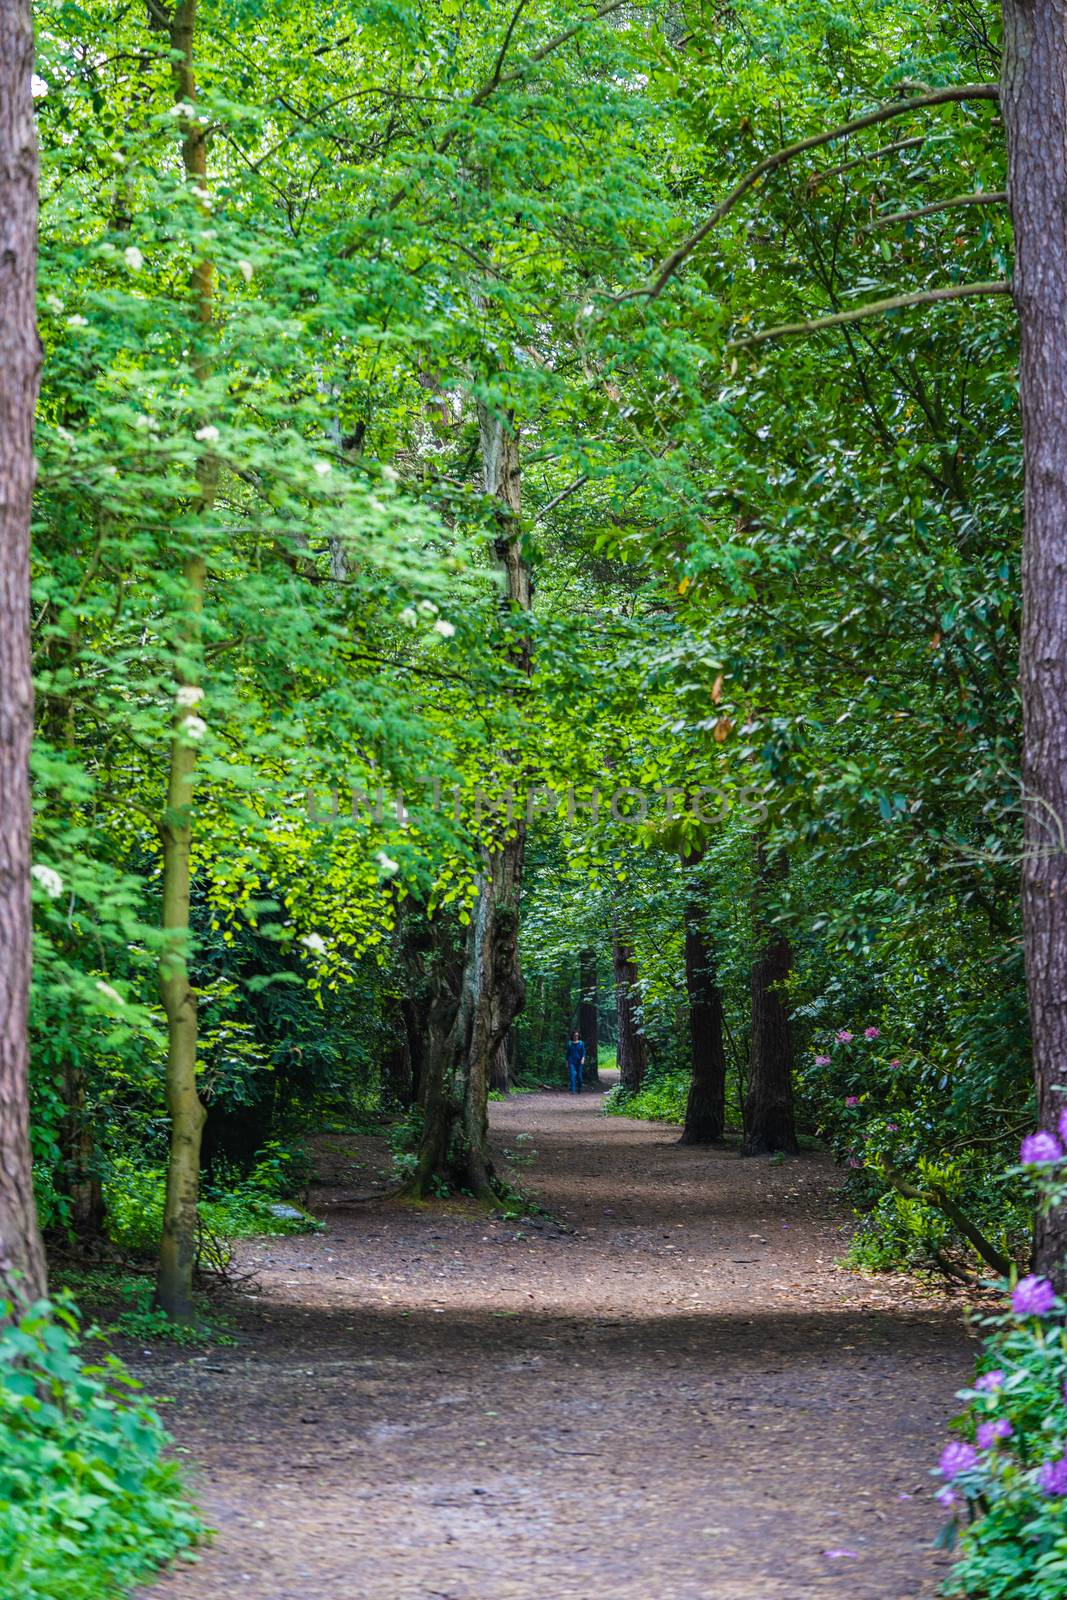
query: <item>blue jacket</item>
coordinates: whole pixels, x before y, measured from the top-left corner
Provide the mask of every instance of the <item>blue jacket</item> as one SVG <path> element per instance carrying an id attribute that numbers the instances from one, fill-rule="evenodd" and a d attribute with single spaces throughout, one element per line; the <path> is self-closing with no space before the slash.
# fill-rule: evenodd
<path id="1" fill-rule="evenodd" d="M 578 1066 L 583 1062 L 586 1052 L 583 1041 L 568 1041 L 566 1055 L 568 1066 Z"/>

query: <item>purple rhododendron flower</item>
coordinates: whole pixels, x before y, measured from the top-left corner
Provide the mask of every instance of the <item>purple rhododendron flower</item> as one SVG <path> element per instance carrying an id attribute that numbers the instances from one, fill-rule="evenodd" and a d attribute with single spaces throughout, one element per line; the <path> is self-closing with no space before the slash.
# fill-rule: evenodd
<path id="1" fill-rule="evenodd" d="M 1042 1493 L 1049 1496 L 1067 1496 L 1067 1457 L 1062 1457 L 1057 1460 L 1045 1463 L 1038 1472 L 1037 1481 Z"/>
<path id="2" fill-rule="evenodd" d="M 944 1484 L 937 1492 L 935 1497 L 944 1508 L 949 1509 L 955 1507 L 958 1503 L 958 1497 L 956 1491 L 948 1484 Z"/>
<path id="3" fill-rule="evenodd" d="M 890 1123 L 886 1125 L 888 1131 L 892 1132 L 899 1131 L 899 1125 L 895 1123 Z"/>
<path id="4" fill-rule="evenodd" d="M 848 1168 L 857 1169 L 863 1165 L 857 1157 L 853 1156 L 848 1159 L 847 1164 Z"/>
<path id="5" fill-rule="evenodd" d="M 990 1392 L 997 1390 L 1003 1387 L 1005 1380 L 1005 1373 L 1000 1369 L 993 1369 L 976 1379 L 975 1388 L 981 1391 Z"/>
<path id="6" fill-rule="evenodd" d="M 853 1040 L 853 1034 L 847 1030 L 843 1029 L 836 1033 L 836 1041 L 847 1044 Z"/>
<path id="7" fill-rule="evenodd" d="M 901 1064 L 899 1058 L 895 1058 L 890 1060 L 888 1064 L 890 1068 L 899 1068 Z"/>
<path id="8" fill-rule="evenodd" d="M 1020 1150 L 1020 1165 L 1041 1165 L 1062 1162 L 1064 1155 L 1063 1149 L 1053 1133 L 1042 1130 L 1024 1138 Z"/>
<path id="9" fill-rule="evenodd" d="M 832 1057 L 825 1055 L 815 1055 L 815 1064 L 820 1067 L 828 1066 L 832 1064 Z"/>
<path id="10" fill-rule="evenodd" d="M 973 1446 L 963 1441 L 951 1441 L 942 1451 L 939 1461 L 939 1469 L 946 1478 L 953 1479 L 959 1475 L 973 1470 L 978 1464 L 977 1454 Z"/>
<path id="11" fill-rule="evenodd" d="M 864 1038 L 868 1040 L 873 1040 L 880 1037 L 880 1029 L 874 1026 L 870 1026 L 864 1030 Z"/>
<path id="12" fill-rule="evenodd" d="M 859 1105 L 860 1101 L 858 1096 L 854 1095 L 846 1096 L 845 1103 L 846 1107 L 855 1107 Z"/>
<path id="13" fill-rule="evenodd" d="M 1012 1308 L 1017 1316 L 1045 1316 L 1053 1310 L 1056 1298 L 1052 1284 L 1046 1278 L 1032 1275 L 1019 1280 L 1012 1295 Z"/>
<path id="14" fill-rule="evenodd" d="M 977 1442 L 980 1448 L 987 1450 L 994 1448 L 998 1440 L 1011 1437 L 1014 1431 L 1012 1425 L 1004 1417 L 979 1424 L 976 1431 Z"/>

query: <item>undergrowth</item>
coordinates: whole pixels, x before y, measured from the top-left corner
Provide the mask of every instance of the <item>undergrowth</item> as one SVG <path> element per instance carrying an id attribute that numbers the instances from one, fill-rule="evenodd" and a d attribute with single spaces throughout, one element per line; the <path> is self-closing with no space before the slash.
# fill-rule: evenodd
<path id="1" fill-rule="evenodd" d="M 158 1416 L 122 1363 L 110 1355 L 95 1364 L 83 1360 L 78 1316 L 69 1304 L 40 1301 L 0 1328 L 0 1591 L 7 1600 L 116 1600 L 177 1555 L 189 1553 L 207 1531 L 186 1498 L 176 1465 L 163 1459 L 169 1440 Z M 10 1303 L 0 1302 L 0 1323 L 14 1314 Z"/>

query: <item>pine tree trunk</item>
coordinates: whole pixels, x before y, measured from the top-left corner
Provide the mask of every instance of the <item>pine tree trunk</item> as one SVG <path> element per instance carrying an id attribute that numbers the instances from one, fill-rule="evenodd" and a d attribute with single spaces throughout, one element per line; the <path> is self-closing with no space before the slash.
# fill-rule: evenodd
<path id="1" fill-rule="evenodd" d="M 160 991 L 168 1026 L 166 1097 L 171 1127 L 165 1203 L 156 1292 L 157 1304 L 174 1322 L 194 1320 L 192 1291 L 197 1242 L 201 1136 L 206 1114 L 197 1091 L 198 1018 L 196 993 L 189 975 L 192 815 L 199 737 L 193 730 L 202 719 L 202 619 L 207 573 L 204 557 L 194 549 L 186 554 L 183 568 L 187 598 L 184 641 L 174 672 L 185 699 L 179 698 L 171 747 L 167 797 L 163 822 L 163 928 L 166 940 L 160 963 Z M 197 0 L 182 0 L 173 13 L 170 29 L 177 103 L 195 108 L 196 90 L 193 56 Z M 194 373 L 201 382 L 209 375 L 207 345 L 213 314 L 214 265 L 206 260 L 196 264 L 191 277 L 193 313 L 198 326 L 198 347 L 193 359 Z M 181 115 L 183 164 L 188 182 L 202 190 L 207 188 L 206 129 L 194 112 Z M 217 464 L 210 452 L 201 456 L 197 466 L 198 493 L 193 510 L 197 518 L 212 506 L 216 493 Z"/>
<path id="2" fill-rule="evenodd" d="M 635 1094 L 640 1088 L 644 1078 L 647 1064 L 646 1042 L 643 1034 L 638 1030 L 636 1018 L 637 993 L 636 988 L 638 974 L 633 952 L 630 946 L 616 938 L 613 944 L 613 967 L 616 993 L 618 1024 L 617 1062 L 622 1089 Z"/>
<path id="3" fill-rule="evenodd" d="M 751 973 L 752 1029 L 748 1089 L 744 1109 L 744 1138 L 741 1155 L 751 1156 L 779 1151 L 798 1152 L 794 1122 L 792 1040 L 786 986 L 792 963 L 789 941 L 769 920 L 774 886 L 785 874 L 789 866 L 784 856 L 769 864 L 762 842 L 757 848 L 757 867 L 753 895 L 753 915 L 757 952 Z"/>
<path id="4" fill-rule="evenodd" d="M 724 1138 L 726 1061 L 723 1031 L 723 1003 L 715 972 L 713 954 L 704 930 L 704 908 L 700 898 L 692 888 L 685 907 L 685 955 L 691 1054 L 691 1079 L 681 1144 L 705 1144 L 719 1143 Z M 692 852 L 682 858 L 685 865 L 696 866 L 703 852 Z"/>
<path id="5" fill-rule="evenodd" d="M 0 1296 L 33 1300 L 46 1293 L 46 1266 L 34 1205 L 28 1107 L 28 1006 L 32 948 L 30 877 L 31 854 L 29 760 L 33 718 L 33 693 L 30 660 L 30 510 L 34 479 L 33 428 L 41 360 L 36 325 L 37 155 L 31 89 L 34 52 L 29 0 L 5 0 L 0 7 Z"/>
<path id="6" fill-rule="evenodd" d="M 1019 385 L 1025 470 L 1025 514 L 1021 659 L 1025 833 L 1022 896 L 1026 966 L 1040 1126 L 1054 1129 L 1067 1100 L 1067 988 L 1067 222 L 1067 0 L 1004 0 L 1004 49 L 1000 103 L 1008 142 L 1008 185 L 1015 243 L 1013 292 L 1020 323 Z M 1067 1206 L 1037 1219 L 1035 1249 L 1036 1268 L 1067 1289 Z"/>
<path id="7" fill-rule="evenodd" d="M 586 1059 L 584 1073 L 584 1082 L 586 1086 L 599 1087 L 598 1054 L 599 1015 L 598 992 L 598 972 L 596 952 L 587 948 L 579 953 L 579 974 L 580 992 L 578 1018 L 578 1028 L 586 1049 Z"/>

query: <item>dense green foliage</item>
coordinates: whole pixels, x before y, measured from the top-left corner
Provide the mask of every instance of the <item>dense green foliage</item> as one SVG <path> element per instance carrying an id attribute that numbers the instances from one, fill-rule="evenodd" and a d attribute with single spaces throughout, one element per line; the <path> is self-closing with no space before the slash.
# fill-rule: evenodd
<path id="1" fill-rule="evenodd" d="M 175 1465 L 163 1459 L 167 1437 L 153 1408 L 135 1393 L 138 1387 L 113 1355 L 100 1364 L 86 1363 L 80 1350 L 78 1323 L 68 1307 L 41 1302 L 0 1328 L 0 1586 L 9 1600 L 99 1600 L 122 1592 L 162 1563 L 200 1542 L 205 1530 L 184 1499 Z M 5 1304 L 0 1313 L 5 1319 L 12 1309 Z"/>
<path id="2" fill-rule="evenodd" d="M 203 0 L 195 41 L 199 105 L 178 108 L 161 9 L 46 0 L 38 8 L 43 382 L 34 538 L 36 969 L 32 1011 L 34 1147 L 42 1222 L 55 1237 L 83 1231 L 90 1190 L 112 1245 L 145 1255 L 159 1244 L 167 1134 L 158 974 L 168 760 L 177 725 L 198 750 L 188 953 L 199 1004 L 198 1090 L 207 1107 L 201 1225 L 207 1238 L 300 1227 L 299 1136 L 321 1127 L 394 1114 L 397 1176 L 411 1177 L 423 1123 L 411 1100 L 439 979 L 466 939 L 485 845 L 513 788 L 529 820 L 520 941 L 528 1003 L 512 1034 L 518 1082 L 559 1082 L 578 1003 L 579 951 L 596 953 L 604 1044 L 616 1038 L 612 943 L 632 948 L 649 1075 L 628 1112 L 681 1122 L 690 1071 L 684 944 L 686 905 L 699 904 L 724 1002 L 728 1125 L 739 1128 L 749 1068 L 756 846 L 787 859 L 769 910 L 788 938 L 799 1126 L 841 1158 L 862 1221 L 852 1256 L 863 1267 L 979 1268 L 953 1206 L 1002 1254 L 1021 1261 L 1029 1239 L 1026 1185 L 1001 1176 L 1030 1117 L 1031 1085 L 1017 900 L 1020 452 L 1015 403 L 1016 330 L 1006 297 L 917 304 L 827 330 L 746 345 L 754 331 L 1008 274 L 1011 236 L 1003 206 L 951 203 L 1004 188 L 1003 132 L 988 98 L 913 108 L 787 162 L 751 189 L 650 294 L 668 254 L 762 157 L 874 108 L 998 74 L 998 6 L 976 0 L 748 0 L 723 10 L 626 3 L 598 17 L 567 0 L 527 7 L 344 0 L 319 14 L 267 0 Z M 501 508 L 485 493 L 480 417 L 501 416 L 519 444 L 522 549 L 535 583 L 530 617 L 503 608 L 493 554 Z M 138 1546 L 146 1562 L 180 1542 L 165 1469 L 144 1468 L 160 1533 Z M 1058 1376 L 1033 1330 L 1013 1334 L 1038 1399 Z M 206 127 L 207 189 L 189 183 L 180 152 L 187 126 Z M 202 639 L 190 645 L 189 553 L 207 563 Z M 966 1593 L 1008 1594 L 970 1535 Z M 207 321 L 188 284 L 203 262 L 213 268 Z M 53 1349 L 37 1322 L 19 1336 Z"/>

